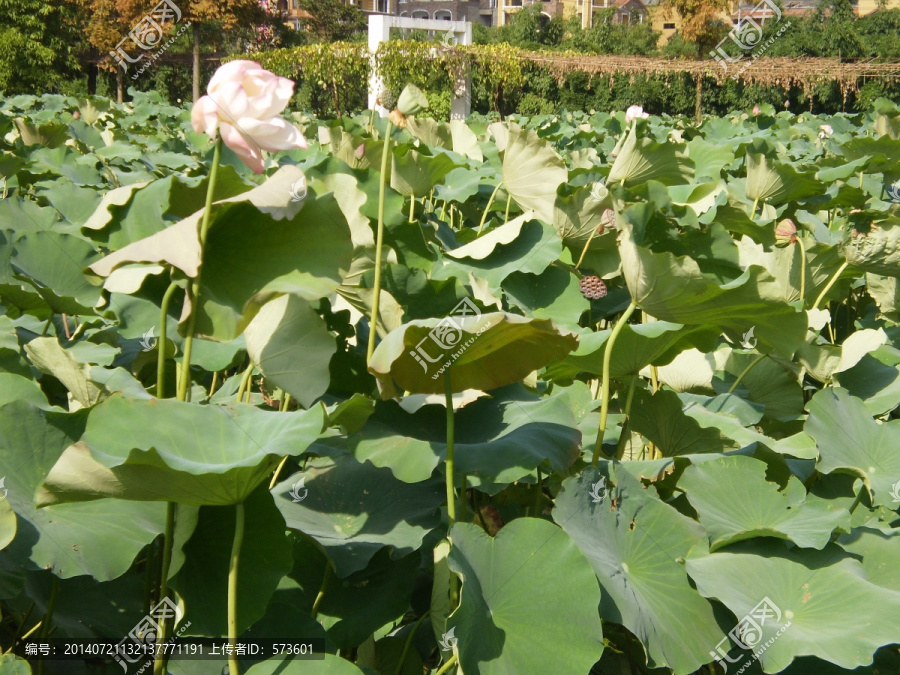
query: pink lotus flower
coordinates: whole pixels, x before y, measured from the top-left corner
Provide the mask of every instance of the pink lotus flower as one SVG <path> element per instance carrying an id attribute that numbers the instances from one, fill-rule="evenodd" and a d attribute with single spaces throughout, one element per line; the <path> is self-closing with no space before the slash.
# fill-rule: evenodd
<path id="1" fill-rule="evenodd" d="M 757 116 L 761 114 L 761 110 L 758 105 L 753 106 L 752 115 Z"/>
<path id="2" fill-rule="evenodd" d="M 625 115 L 625 119 L 626 123 L 630 123 L 633 119 L 640 118 L 648 118 L 649 114 L 645 112 L 641 106 L 635 105 L 631 105 L 626 111 Z"/>
<path id="3" fill-rule="evenodd" d="M 204 132 L 214 138 L 218 128 L 221 132 L 223 142 L 241 158 L 248 167 L 256 173 L 263 173 L 262 151 L 272 152 L 307 147 L 304 137 L 293 125 L 280 116 L 293 94 L 294 82 L 265 70 L 257 62 L 237 60 L 221 66 L 212 77 L 208 86 L 208 95 L 200 98 L 192 107 L 191 118 L 194 129 L 199 133 Z"/>
<path id="4" fill-rule="evenodd" d="M 821 131 L 819 135 L 820 138 L 823 138 L 827 136 L 831 136 L 833 133 L 833 128 L 829 124 L 824 124 L 819 127 Z"/>

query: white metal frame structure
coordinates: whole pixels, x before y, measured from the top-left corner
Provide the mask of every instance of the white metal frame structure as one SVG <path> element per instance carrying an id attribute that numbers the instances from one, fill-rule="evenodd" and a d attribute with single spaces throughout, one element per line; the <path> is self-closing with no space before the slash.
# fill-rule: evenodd
<path id="1" fill-rule="evenodd" d="M 447 36 L 453 40 L 452 44 L 472 45 L 472 24 L 467 21 L 450 21 L 439 19 L 420 19 L 380 14 L 373 14 L 368 16 L 368 43 L 371 61 L 368 104 L 371 109 L 378 109 L 383 116 L 388 113 L 382 108 L 376 108 L 376 99 L 384 86 L 383 81 L 376 70 L 374 56 L 380 43 L 389 40 L 391 28 L 404 28 L 433 31 Z M 471 86 L 469 73 L 460 73 L 455 79 L 453 91 L 451 93 L 451 119 L 465 119 L 471 111 Z"/>

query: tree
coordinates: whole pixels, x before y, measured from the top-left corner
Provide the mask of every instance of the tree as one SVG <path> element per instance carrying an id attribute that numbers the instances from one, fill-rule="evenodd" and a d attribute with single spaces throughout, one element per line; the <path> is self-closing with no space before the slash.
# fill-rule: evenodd
<path id="1" fill-rule="evenodd" d="M 696 44 L 698 58 L 701 58 L 718 43 L 725 31 L 726 27 L 722 19 L 722 15 L 730 13 L 732 4 L 731 0 L 665 0 L 662 6 L 665 15 L 670 17 L 673 11 L 678 13 L 682 17 L 681 35 L 683 39 Z"/>
<path id="2" fill-rule="evenodd" d="M 84 47 L 83 27 L 77 5 L 71 0 L 59 0 L 55 2 L 46 2 L 42 0 L 0 0 L 0 90 L 8 94 L 17 93 L 44 93 L 81 72 L 77 56 Z"/>
<path id="3" fill-rule="evenodd" d="M 301 0 L 300 8 L 308 15 L 301 19 L 301 23 L 308 32 L 322 42 L 348 41 L 354 39 L 357 35 L 366 31 L 367 21 L 365 15 L 357 6 L 344 4 L 341 0 Z"/>

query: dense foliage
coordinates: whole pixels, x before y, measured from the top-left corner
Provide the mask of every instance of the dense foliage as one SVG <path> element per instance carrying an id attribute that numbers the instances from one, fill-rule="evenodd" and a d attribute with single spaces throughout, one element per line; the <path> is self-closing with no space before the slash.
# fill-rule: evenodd
<path id="1" fill-rule="evenodd" d="M 130 105 L 55 96 L 8 98 L 0 108 L 0 639 L 2 672 L 28 673 L 41 657 L 21 661 L 28 639 L 82 637 L 122 641 L 168 588 L 179 607 L 170 634 L 224 636 L 232 605 L 242 638 L 321 639 L 322 661 L 240 659 L 243 673 L 452 673 L 457 662 L 465 673 L 663 673 L 755 672 L 884 674 L 900 670 L 900 517 L 900 330 L 900 108 L 883 100 L 862 115 L 736 112 L 695 125 L 686 119 L 599 112 L 445 124 L 419 117 L 313 119 L 294 113 L 311 147 L 279 154 L 258 177 L 225 148 L 216 177 L 208 231 L 197 237 L 214 146 L 190 126 L 188 110 L 136 91 Z M 223 662 L 171 658 L 172 674 L 220 674 Z M 173 518 L 171 567 L 162 569 L 168 501 Z M 369 325 L 378 274 L 381 290 L 377 326 Z M 369 333 L 376 330 L 378 346 L 367 360 Z M 181 368 L 192 332 L 190 372 Z"/>

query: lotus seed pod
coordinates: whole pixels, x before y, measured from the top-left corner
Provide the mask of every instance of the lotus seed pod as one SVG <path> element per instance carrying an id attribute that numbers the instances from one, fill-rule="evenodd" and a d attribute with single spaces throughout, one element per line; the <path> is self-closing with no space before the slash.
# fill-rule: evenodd
<path id="1" fill-rule="evenodd" d="M 607 288 L 602 279 L 594 275 L 589 275 L 581 279 L 580 284 L 580 290 L 587 299 L 594 300 L 601 299 L 607 295 Z"/>
<path id="2" fill-rule="evenodd" d="M 396 98 L 391 90 L 387 88 L 384 88 L 376 99 L 376 104 L 380 105 L 390 111 L 396 108 Z"/>
<path id="3" fill-rule="evenodd" d="M 784 219 L 778 223 L 775 229 L 775 245 L 779 247 L 785 247 L 796 242 L 797 240 L 797 228 L 793 221 L 789 219 Z"/>

